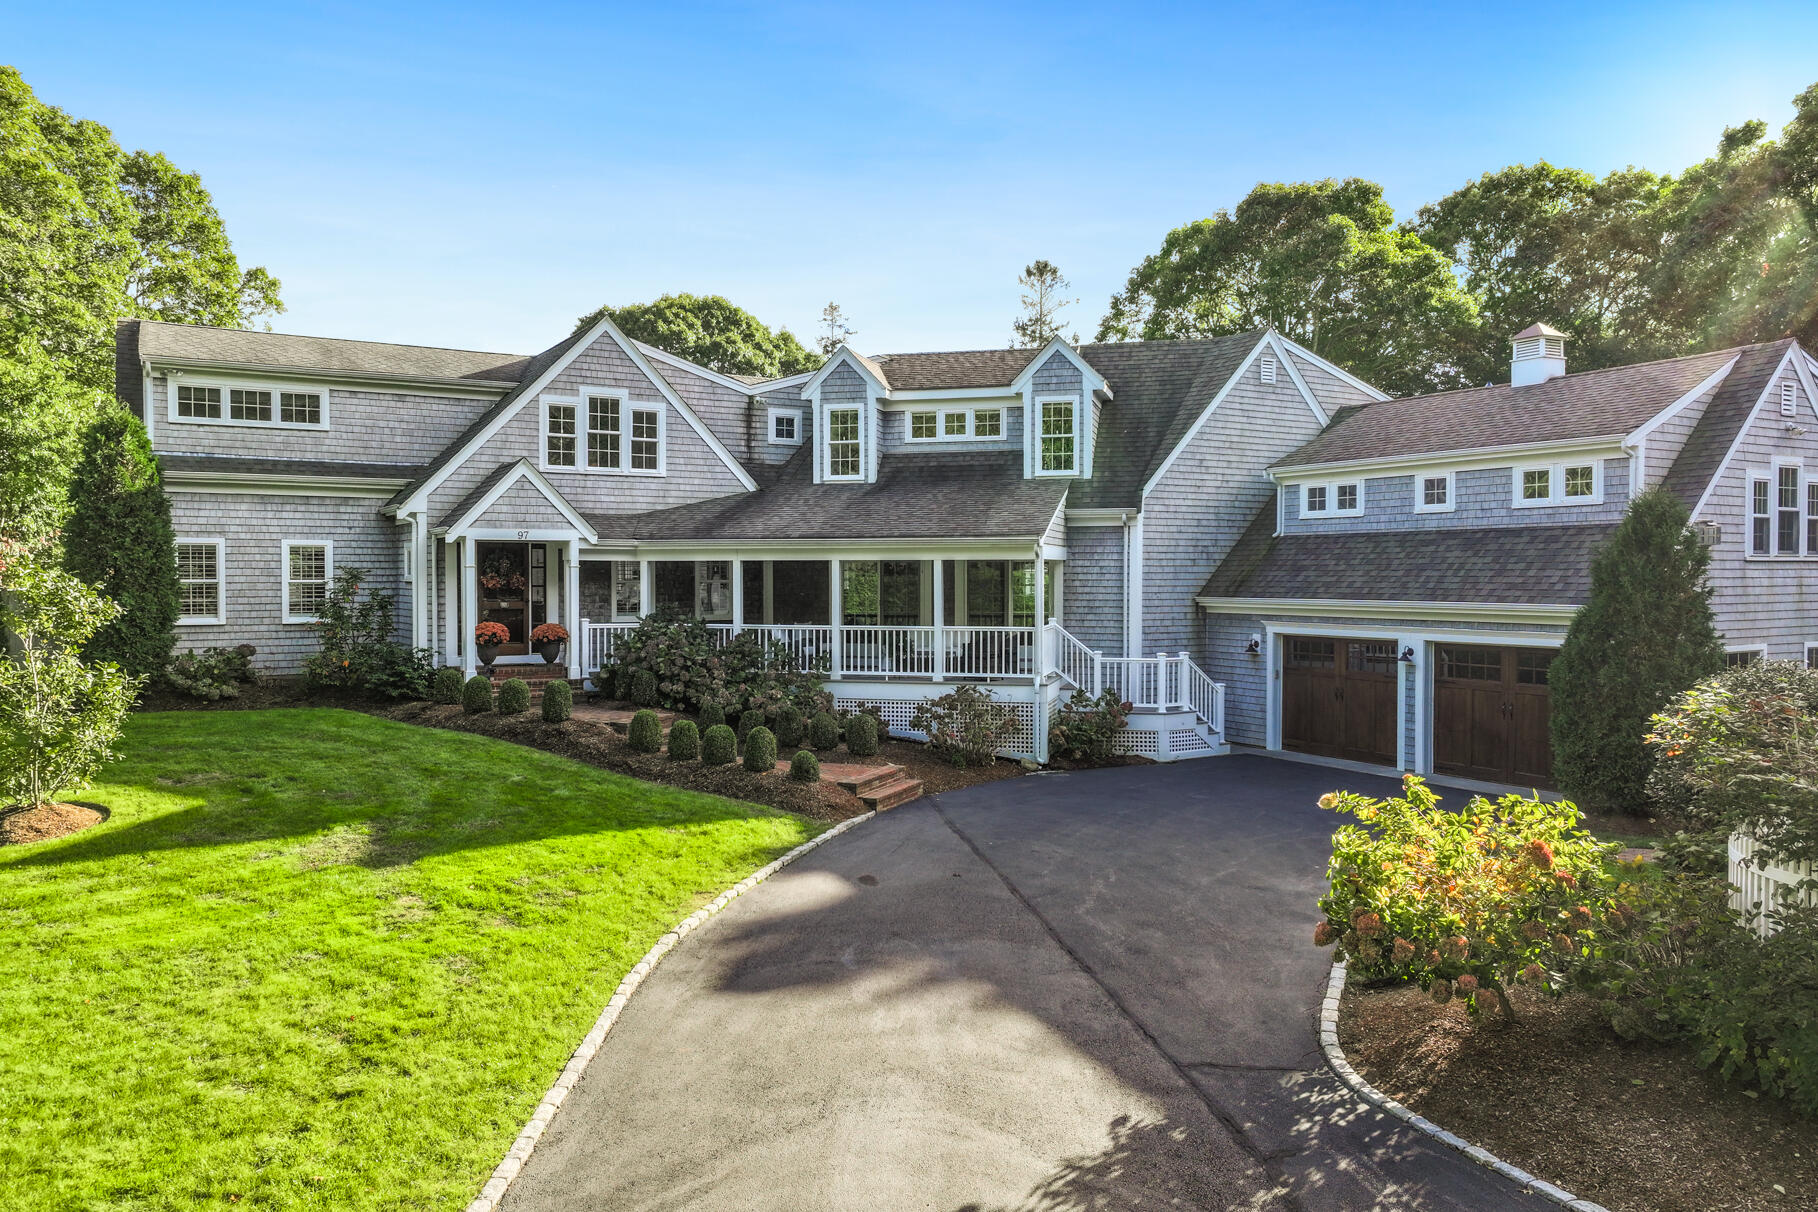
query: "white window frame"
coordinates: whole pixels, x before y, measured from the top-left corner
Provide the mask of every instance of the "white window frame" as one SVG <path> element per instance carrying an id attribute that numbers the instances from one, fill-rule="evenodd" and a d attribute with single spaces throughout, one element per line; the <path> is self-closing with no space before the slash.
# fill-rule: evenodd
<path id="1" fill-rule="evenodd" d="M 662 402 L 632 399 L 622 388 L 581 387 L 577 396 L 549 395 L 540 397 L 538 403 L 539 429 L 539 468 L 546 472 L 620 476 L 657 477 L 666 476 L 667 439 L 667 406 Z M 619 405 L 619 466 L 595 466 L 588 463 L 591 405 L 593 398 L 614 399 Z M 549 462 L 549 414 L 551 407 L 573 408 L 575 418 L 575 462 L 572 466 Z M 653 413 L 657 420 L 657 456 L 655 468 L 635 468 L 631 466 L 634 422 L 637 413 Z"/>
<path id="2" fill-rule="evenodd" d="M 206 626 L 223 625 L 227 621 L 225 539 L 217 537 L 196 537 L 178 536 L 175 541 L 175 546 L 213 546 L 215 550 L 215 578 L 217 613 L 213 616 L 180 615 L 176 623 L 180 626 Z M 179 603 L 184 583 L 208 583 L 198 578 L 182 578 L 179 565 Z"/>
<path id="3" fill-rule="evenodd" d="M 1080 396 L 1075 395 L 1047 395 L 1036 397 L 1033 408 L 1032 445 L 1032 470 L 1035 477 L 1078 476 L 1083 462 L 1085 438 Z M 1047 436 L 1044 431 L 1046 406 L 1050 404 L 1067 404 L 1071 410 L 1073 450 L 1071 466 L 1065 469 L 1044 469 L 1042 444 Z"/>
<path id="4" fill-rule="evenodd" d="M 1566 506 L 1594 506 L 1603 504 L 1605 491 L 1604 460 L 1599 458 L 1565 460 L 1543 464 L 1538 463 L 1517 465 L 1512 468 L 1511 487 L 1512 504 L 1514 508 L 1540 508 Z M 1566 469 L 1588 466 L 1592 469 L 1593 491 L 1589 496 L 1565 496 Z M 1523 496 L 1525 473 L 1531 471 L 1547 471 L 1549 476 L 1547 497 L 1530 499 Z"/>
<path id="5" fill-rule="evenodd" d="M 1744 513 L 1745 522 L 1742 535 L 1742 544 L 1745 557 L 1751 559 L 1766 559 L 1774 557 L 1775 537 L 1775 487 L 1772 476 L 1766 472 L 1750 471 L 1745 480 Z M 1758 521 L 1766 526 L 1765 542 L 1760 550 L 1756 549 L 1755 530 Z M 1757 513 L 1755 508 L 1757 497 L 1756 488 L 1759 484 L 1763 489 L 1761 497 L 1765 505 L 1765 513 Z"/>
<path id="6" fill-rule="evenodd" d="M 1803 646 L 1804 662 L 1808 669 L 1818 668 L 1818 664 L 1815 664 L 1815 658 L 1818 658 L 1818 641 L 1806 641 Z"/>
<path id="7" fill-rule="evenodd" d="M 1747 644 L 1741 645 L 1726 646 L 1725 655 L 1751 653 L 1755 655 L 1755 665 L 1767 661 L 1767 644 Z M 1726 669 L 1728 665 L 1726 660 Z"/>
<path id="8" fill-rule="evenodd" d="M 330 427 L 330 393 L 327 387 L 318 385 L 185 375 L 165 375 L 166 421 L 176 425 L 208 425 L 296 431 L 327 431 Z M 178 396 L 180 387 L 214 388 L 221 392 L 221 417 L 196 417 L 178 415 Z M 269 392 L 271 396 L 272 420 L 234 419 L 231 414 L 232 394 L 234 390 Z M 285 393 L 319 396 L 320 420 L 315 423 L 282 421 L 282 398 Z"/>
<path id="9" fill-rule="evenodd" d="M 1004 436 L 1003 407 L 999 405 L 984 405 L 961 407 L 934 406 L 913 406 L 904 410 L 903 439 L 906 444 L 919 445 L 968 442 L 1001 442 Z M 980 411 L 997 413 L 999 418 L 997 435 L 978 435 L 976 416 Z M 918 437 L 913 434 L 914 418 L 919 414 L 931 414 L 935 416 L 935 434 L 931 437 Z M 949 418 L 961 418 L 962 430 L 958 435 L 947 432 Z"/>
<path id="10" fill-rule="evenodd" d="M 867 458 L 865 413 L 868 406 L 863 403 L 839 403 L 826 405 L 823 414 L 821 450 L 823 480 L 833 482 L 857 482 L 864 481 Z M 833 472 L 832 447 L 834 443 L 832 418 L 834 414 L 850 411 L 855 414 L 856 434 L 850 441 L 856 448 L 857 469 L 853 473 L 841 474 Z"/>
<path id="11" fill-rule="evenodd" d="M 280 567 L 281 617 L 284 623 L 313 623 L 319 620 L 319 615 L 292 611 L 290 593 L 292 580 L 290 573 L 291 550 L 296 547 L 321 547 L 324 551 L 324 575 L 323 582 L 325 595 L 332 588 L 335 568 L 332 539 L 299 538 L 281 540 Z"/>
<path id="12" fill-rule="evenodd" d="M 1452 469 L 1439 472 L 1416 472 L 1413 477 L 1413 513 L 1443 513 L 1456 511 L 1456 473 Z M 1425 499 L 1426 482 L 1430 480 L 1442 480 L 1445 485 L 1445 502 L 1440 504 L 1428 504 Z"/>
<path id="13" fill-rule="evenodd" d="M 767 408 L 766 421 L 768 440 L 773 445 L 800 446 L 803 441 L 803 430 L 804 410 L 800 408 L 771 406 Z M 776 424 L 777 420 L 783 417 L 791 418 L 793 424 L 794 438 L 782 438 L 777 435 Z"/>
<path id="14" fill-rule="evenodd" d="M 1808 510 L 1808 479 L 1801 459 L 1776 459 L 1767 478 L 1769 482 L 1769 552 L 1774 559 L 1788 559 L 1818 554 L 1806 551 L 1804 543 L 1807 528 Z M 1780 474 L 1788 469 L 1795 473 L 1794 493 L 1795 503 L 1793 511 L 1798 515 L 1794 544 L 1791 550 L 1783 549 L 1780 543 L 1780 522 L 1783 509 L 1780 499 Z"/>
<path id="15" fill-rule="evenodd" d="M 1300 494 L 1297 508 L 1299 517 L 1316 519 L 1363 516 L 1366 508 L 1365 480 L 1359 477 L 1332 480 L 1304 482 L 1300 484 Z M 1351 508 L 1339 508 L 1337 503 L 1339 487 L 1355 487 L 1357 491 L 1357 505 Z M 1312 510 L 1307 507 L 1308 489 L 1325 489 L 1325 508 Z"/>

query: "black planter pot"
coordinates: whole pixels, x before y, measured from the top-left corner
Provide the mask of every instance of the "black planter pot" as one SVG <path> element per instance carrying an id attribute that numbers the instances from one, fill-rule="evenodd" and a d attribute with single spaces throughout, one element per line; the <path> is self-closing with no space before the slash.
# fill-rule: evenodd
<path id="1" fill-rule="evenodd" d="M 475 651 L 480 663 L 486 670 L 490 674 L 499 651 L 502 646 L 494 644 L 476 644 Z"/>
<path id="2" fill-rule="evenodd" d="M 555 665 L 560 658 L 566 642 L 558 640 L 544 643 L 537 643 L 533 645 L 534 652 L 543 659 L 547 665 Z"/>

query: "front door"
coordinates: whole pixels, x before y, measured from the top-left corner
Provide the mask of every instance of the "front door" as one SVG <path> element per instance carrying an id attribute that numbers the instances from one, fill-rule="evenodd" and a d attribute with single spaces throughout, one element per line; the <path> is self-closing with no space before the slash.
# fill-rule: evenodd
<path id="1" fill-rule="evenodd" d="M 1282 702 L 1282 743 L 1289 750 L 1379 764 L 1395 764 L 1398 756 L 1397 729 L 1400 714 L 1397 675 L 1400 666 L 1394 641 L 1319 637 L 1287 637 L 1283 639 Z"/>
<path id="2" fill-rule="evenodd" d="M 478 584 L 478 620 L 502 623 L 511 635 L 509 641 L 500 648 L 500 656 L 528 655 L 532 629 L 549 618 L 547 545 L 517 542 L 483 542 L 476 543 L 476 573 Z"/>
<path id="3" fill-rule="evenodd" d="M 1537 787 L 1551 785 L 1549 666 L 1557 652 L 1545 649 L 1440 644 L 1435 650 L 1434 705 L 1434 760 L 1437 771 L 1493 781 Z"/>

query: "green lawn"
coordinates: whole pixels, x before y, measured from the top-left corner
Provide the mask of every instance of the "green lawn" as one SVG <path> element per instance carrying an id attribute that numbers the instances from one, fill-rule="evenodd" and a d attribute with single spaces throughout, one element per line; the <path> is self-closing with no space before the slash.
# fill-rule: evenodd
<path id="1" fill-rule="evenodd" d="M 644 783 L 514 745 L 330 709 L 148 714 L 131 719 L 118 760 L 83 797 L 112 807 L 110 821 L 66 839 L 0 852 L 0 1205 L 7 1209 L 289 1208 L 458 1209 L 477 1192 L 624 974 L 659 936 L 716 893 L 820 830 L 792 814 Z"/>

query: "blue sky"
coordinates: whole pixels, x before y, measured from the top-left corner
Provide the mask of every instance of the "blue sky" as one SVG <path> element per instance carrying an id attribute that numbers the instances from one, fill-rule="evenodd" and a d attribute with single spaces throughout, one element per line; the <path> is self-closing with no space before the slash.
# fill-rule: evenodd
<path id="1" fill-rule="evenodd" d="M 1542 158 L 1600 173 L 1629 163 L 1671 172 L 1710 154 L 1723 127 L 1759 116 L 1778 129 L 1798 92 L 1818 79 L 1818 4 L 1340 5 L 893 5 L 873 14 L 853 5 L 21 4 L 0 0 L 0 52 L 48 102 L 109 125 L 124 145 L 162 150 L 210 187 L 242 259 L 280 275 L 289 309 L 273 326 L 284 331 L 528 353 L 554 342 L 588 309 L 683 290 L 721 294 L 808 339 L 825 302 L 838 300 L 872 352 L 1006 344 L 1022 265 L 1045 256 L 1072 278 L 1073 322 L 1089 337 L 1111 294 L 1170 228 L 1237 203 L 1255 182 L 1358 175 L 1379 181 L 1403 216 L 1487 169 Z"/>

